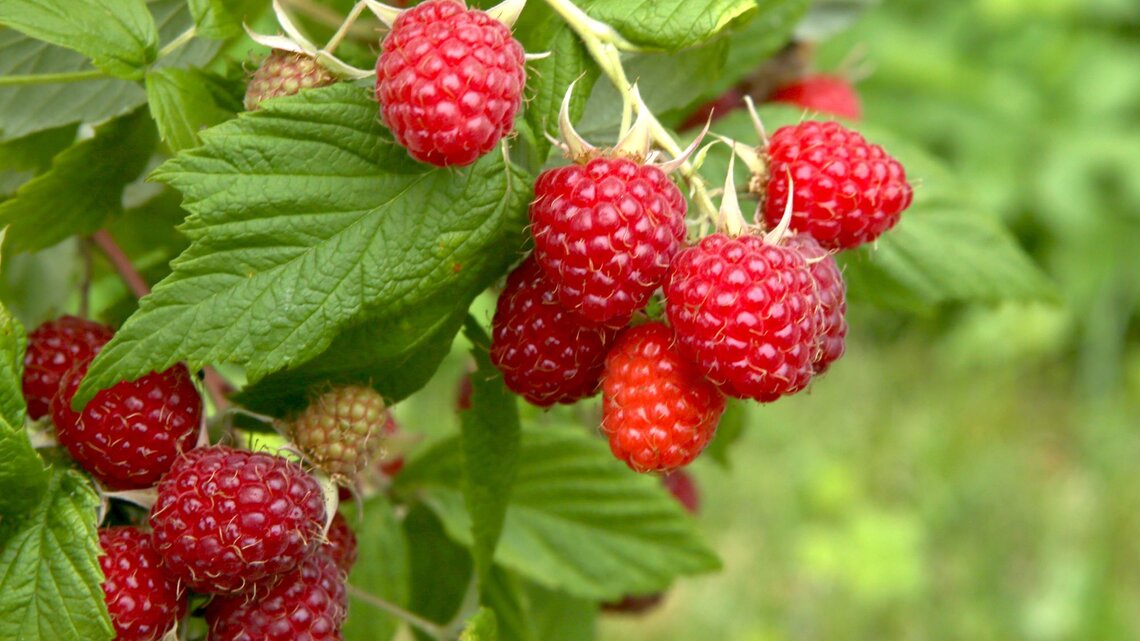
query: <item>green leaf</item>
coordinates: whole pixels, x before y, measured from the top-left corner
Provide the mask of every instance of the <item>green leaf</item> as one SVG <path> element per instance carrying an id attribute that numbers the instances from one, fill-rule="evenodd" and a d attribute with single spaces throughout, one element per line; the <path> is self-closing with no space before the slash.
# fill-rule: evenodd
<path id="1" fill-rule="evenodd" d="M 468 317 L 464 330 L 472 345 L 472 355 L 478 368 L 471 376 L 472 385 L 471 408 L 461 413 L 461 441 L 463 453 L 463 492 L 466 506 L 472 522 L 471 537 L 474 542 L 472 552 L 478 579 L 482 588 L 491 569 L 494 551 L 500 537 L 518 465 L 520 442 L 520 427 L 516 396 L 505 387 L 501 374 L 490 360 L 490 338 L 472 317 Z"/>
<path id="2" fill-rule="evenodd" d="M 146 88 L 151 112 L 158 127 L 161 138 L 168 143 L 172 151 L 176 152 L 195 147 L 200 144 L 198 136 L 199 131 L 230 119 L 235 115 L 234 111 L 219 104 L 219 95 L 224 94 L 224 90 L 211 75 L 196 69 L 165 68 L 148 73 L 146 77 Z"/>
<path id="3" fill-rule="evenodd" d="M 6 307 L 0 304 L 0 515 L 0 519 L 18 515 L 38 504 L 47 485 L 48 477 L 42 461 L 29 442 L 24 426 L 26 408 L 22 392 L 22 380 L 23 362 L 26 340 L 24 329 L 17 319 L 10 314 Z M 0 231 L 0 244 L 5 232 Z"/>
<path id="4" fill-rule="evenodd" d="M 644 47 L 674 51 L 694 46 L 710 39 L 737 21 L 745 20 L 758 8 L 754 0 L 707 0 L 703 2 L 693 2 L 689 0 L 594 0 L 578 3 L 592 17 L 607 23 L 616 29 L 627 39 L 636 44 Z"/>
<path id="5" fill-rule="evenodd" d="M 370 320 L 343 331 L 322 354 L 298 367 L 272 374 L 242 391 L 235 400 L 258 412 L 280 415 L 301 409 L 308 403 L 308 391 L 313 385 L 327 382 L 364 384 L 374 387 L 391 403 L 399 402 L 426 385 L 450 351 L 455 335 L 461 327 L 471 300 L 444 296 L 424 303 L 406 314 L 377 321 Z"/>
<path id="6" fill-rule="evenodd" d="M 76 125 L 66 125 L 58 128 L 45 130 L 0 144 L 0 170 L 9 169 L 30 171 L 41 173 L 49 168 L 53 157 L 73 143 L 76 136 Z"/>
<path id="7" fill-rule="evenodd" d="M 724 63 L 724 75 L 713 91 L 705 94 L 710 98 L 719 95 L 753 72 L 765 61 L 791 41 L 793 32 L 811 5 L 811 0 L 764 0 L 758 2 L 758 11 L 746 25 L 730 34 L 728 55 Z"/>
<path id="8" fill-rule="evenodd" d="M 157 58 L 159 36 L 155 23 L 143 0 L 88 0 L 61 5 L 57 0 L 5 0 L 0 6 L 0 22 L 40 40 L 73 49 L 90 58 L 95 65 L 109 74 L 121 78 L 133 80 L 142 78 L 144 67 Z"/>
<path id="9" fill-rule="evenodd" d="M 614 599 L 628 593 L 644 593 L 663 589 L 677 576 L 714 570 L 720 565 L 714 553 L 700 540 L 691 521 L 655 478 L 633 474 L 610 454 L 604 442 L 578 429 L 544 428 L 540 431 L 524 431 L 518 471 L 495 561 L 545 586 L 593 600 Z M 397 479 L 397 490 L 418 495 L 441 517 L 449 535 L 464 544 L 471 544 L 471 522 L 462 497 L 462 459 L 458 439 L 448 439 L 414 461 Z"/>
<path id="10" fill-rule="evenodd" d="M 727 469 L 731 467 L 729 459 L 729 454 L 733 444 L 742 436 L 748 414 L 749 406 L 745 402 L 730 398 L 726 401 L 726 408 L 720 420 L 715 437 L 703 454 Z"/>
<path id="11" fill-rule="evenodd" d="M 188 4 L 196 27 L 196 31 L 201 37 L 223 40 L 237 35 L 241 33 L 240 21 L 231 12 L 225 0 L 189 0 Z"/>
<path id="12" fill-rule="evenodd" d="M 0 524 L 0 638 L 24 641 L 57 641 L 61 639 L 82 639 L 86 641 L 110 641 L 115 635 L 105 606 L 101 584 L 103 577 L 97 559 L 99 552 L 96 529 L 96 514 L 99 498 L 84 477 L 77 473 L 55 469 L 51 475 L 43 498 L 32 512 L 21 518 L 5 518 Z"/>
<path id="13" fill-rule="evenodd" d="M 185 360 L 193 368 L 220 361 L 242 364 L 253 383 L 277 370 L 294 367 L 322 353 L 341 331 L 364 322 L 397 318 L 432 300 L 465 300 L 485 288 L 513 262 L 523 242 L 526 204 L 531 194 L 530 179 L 493 152 L 466 169 L 431 169 L 412 161 L 378 122 L 375 102 L 369 89 L 342 83 L 275 101 L 272 105 L 202 133 L 203 146 L 183 153 L 159 168 L 152 177 L 180 189 L 191 214 L 181 228 L 193 244 L 173 263 L 174 273 L 159 284 L 96 359 L 75 400 L 82 404 L 97 390 Z"/>
<path id="14" fill-rule="evenodd" d="M 366 592 L 398 605 L 407 603 L 409 595 L 408 543 L 392 505 L 383 496 L 367 500 L 363 507 L 363 519 L 358 519 L 355 510 L 348 506 L 342 507 L 352 528 L 359 533 L 357 540 L 358 557 L 349 578 L 350 584 Z M 401 624 L 397 619 L 350 595 L 348 617 L 342 628 L 345 638 L 355 641 L 390 641 Z"/>
<path id="15" fill-rule="evenodd" d="M 465 596 L 473 571 L 471 556 L 466 550 L 449 539 L 437 517 L 426 507 L 416 503 L 409 511 L 404 521 L 404 529 L 408 547 L 411 578 L 411 591 L 409 605 L 412 611 L 431 621 L 439 623 L 449 621 L 456 615 Z M 421 639 L 431 639 L 417 631 L 416 636 Z"/>
<path id="16" fill-rule="evenodd" d="M 530 29 L 521 35 L 522 41 L 528 51 L 549 51 L 551 56 L 529 63 L 528 69 L 527 98 L 525 116 L 535 133 L 535 143 L 539 148 L 539 158 L 546 159 L 552 146 L 543 133 L 558 137 L 558 115 L 562 101 L 571 82 L 577 81 L 570 107 L 571 120 L 575 121 L 582 116 L 588 98 L 599 75 L 599 71 L 580 40 L 563 20 L 557 17 L 552 17 L 537 28 Z"/>
<path id="17" fill-rule="evenodd" d="M 494 611 L 482 606 L 468 621 L 459 637 L 460 641 L 498 641 L 498 623 Z"/>
<path id="18" fill-rule="evenodd" d="M 146 101 L 145 91 L 136 83 L 112 78 L 97 78 L 80 82 L 0 86 L 0 140 L 17 139 L 45 129 L 55 128 L 77 122 L 97 122 L 126 113 Z M 90 62 L 80 54 L 37 40 L 13 30 L 0 29 L 0 76 L 65 73 L 90 69 Z"/>
<path id="19" fill-rule="evenodd" d="M 857 20 L 863 12 L 879 4 L 880 0 L 813 0 L 808 11 L 803 20 L 796 30 L 796 34 L 799 39 L 811 42 L 816 42 L 826 40 L 845 29 Z"/>
<path id="20" fill-rule="evenodd" d="M 90 233 L 99 229 L 107 218 L 122 211 L 121 201 L 123 188 L 137 177 L 145 167 L 155 142 L 155 131 L 145 112 L 141 110 L 98 127 L 94 136 L 63 151 L 53 161 L 51 170 L 28 182 L 19 189 L 15 198 L 0 204 L 0 226 L 9 225 L 8 247 L 15 251 L 32 251 L 49 247 L 72 235 Z"/>
<path id="21" fill-rule="evenodd" d="M 900 290 L 910 295 L 902 299 L 931 305 L 948 302 L 996 302 L 1008 300 L 1029 301 L 1053 300 L 1056 295 L 1055 288 L 1004 227 L 994 219 L 961 209 L 938 207 L 904 213 L 900 223 L 884 235 L 871 247 L 865 247 L 844 257 L 844 271 L 849 283 L 849 297 L 854 300 L 864 299 L 890 306 L 898 306 L 896 298 L 886 296 L 877 290 L 882 289 L 889 294 Z"/>
<path id="22" fill-rule="evenodd" d="M 554 639 L 561 641 L 594 641 L 598 607 L 594 601 L 577 598 L 560 592 L 552 591 L 533 583 L 526 586 L 526 594 L 529 607 L 529 616 L 535 641 Z"/>

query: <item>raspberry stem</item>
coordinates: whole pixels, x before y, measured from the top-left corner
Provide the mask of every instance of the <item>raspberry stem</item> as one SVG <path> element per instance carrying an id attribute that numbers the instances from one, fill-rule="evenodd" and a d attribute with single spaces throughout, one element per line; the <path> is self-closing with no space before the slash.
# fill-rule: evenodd
<path id="1" fill-rule="evenodd" d="M 638 47 L 628 41 L 609 25 L 591 17 L 569 0 L 545 0 L 548 6 L 562 17 L 581 39 L 592 57 L 622 96 L 624 108 L 630 105 L 646 118 L 652 140 L 676 158 L 684 153 L 682 147 L 649 109 L 634 99 L 632 86 L 628 79 L 621 60 L 621 51 L 639 51 Z M 692 197 L 702 215 L 719 220 L 719 214 L 710 197 L 704 179 L 698 173 L 691 162 L 685 161 L 677 169 L 690 188 Z"/>
<path id="2" fill-rule="evenodd" d="M 391 615 L 437 640 L 442 641 L 448 641 L 447 632 L 445 628 L 403 608 L 391 602 L 360 589 L 351 584 L 345 584 L 348 594 L 370 605 Z"/>

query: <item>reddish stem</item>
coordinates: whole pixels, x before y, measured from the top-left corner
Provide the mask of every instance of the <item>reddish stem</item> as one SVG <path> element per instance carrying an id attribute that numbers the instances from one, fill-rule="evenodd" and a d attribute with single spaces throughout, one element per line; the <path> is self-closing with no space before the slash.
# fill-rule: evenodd
<path id="1" fill-rule="evenodd" d="M 94 233 L 92 239 L 136 298 L 141 298 L 149 294 L 151 290 L 149 286 L 130 260 L 107 230 L 103 229 Z M 226 397 L 229 386 L 216 370 L 209 366 L 204 366 L 204 385 L 217 411 L 222 412 L 231 405 Z"/>

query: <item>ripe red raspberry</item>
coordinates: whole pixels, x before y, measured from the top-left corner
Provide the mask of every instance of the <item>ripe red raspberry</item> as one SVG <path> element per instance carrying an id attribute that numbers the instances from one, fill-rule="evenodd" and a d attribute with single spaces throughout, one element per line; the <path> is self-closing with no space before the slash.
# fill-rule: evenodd
<path id="1" fill-rule="evenodd" d="M 626 330 L 620 335 L 606 357 L 603 384 L 603 415 L 601 426 L 607 436 L 614 455 L 638 472 L 673 470 L 688 464 L 702 452 L 713 436 L 725 405 L 724 396 L 689 362 L 675 351 L 673 332 L 662 323 L 652 322 Z"/>
<path id="2" fill-rule="evenodd" d="M 347 598 L 344 573 L 327 553 L 320 551 L 306 559 L 295 569 L 280 578 L 271 585 L 253 590 L 256 595 L 242 594 L 216 597 L 205 609 L 205 619 L 209 626 L 209 641 L 338 641 L 342 639 L 340 628 L 347 615 Z"/>
<path id="3" fill-rule="evenodd" d="M 727 395 L 767 402 L 804 389 L 811 380 L 817 330 L 815 285 L 805 259 L 795 250 L 765 242 L 760 236 L 745 235 L 735 239 L 720 233 L 704 237 L 698 244 L 682 251 L 674 261 L 665 290 L 667 316 L 675 332 L 678 349 Z"/>
<path id="4" fill-rule="evenodd" d="M 788 175 L 792 178 L 795 188 L 791 229 L 813 235 L 825 249 L 847 249 L 872 241 L 897 223 L 901 214 L 912 202 L 913 192 L 907 181 L 904 168 L 879 146 L 870 144 L 859 134 L 835 122 L 806 121 L 798 125 L 780 128 L 770 139 L 767 150 L 769 175 L 764 198 L 764 218 L 769 228 L 775 228 L 782 217 L 788 200 Z"/>
<path id="5" fill-rule="evenodd" d="M 602 371 L 607 348 L 618 330 L 609 326 L 587 327 L 557 303 L 553 289 L 532 254 L 508 276 L 506 287 L 500 295 L 493 321 L 491 360 L 502 373 L 507 387 L 537 406 L 547 407 L 557 403 L 570 403 L 595 394 Z"/>
<path id="6" fill-rule="evenodd" d="M 784 103 L 818 113 L 837 116 L 858 121 L 861 117 L 861 103 L 858 95 L 849 81 L 841 76 L 819 74 L 805 77 L 780 87 L 769 98 L 770 102 Z"/>
<path id="7" fill-rule="evenodd" d="M 666 489 L 676 498 L 683 508 L 691 514 L 695 514 L 699 511 L 700 499 L 698 490 L 691 476 L 684 470 L 676 470 L 662 476 L 662 482 Z"/>
<path id="8" fill-rule="evenodd" d="M 439 166 L 461 166 L 470 164 L 495 147 L 499 140 L 512 131 L 525 83 L 524 50 L 507 27 L 481 11 L 466 9 L 460 0 L 428 0 L 400 14 L 382 43 L 377 66 L 376 94 L 384 121 L 399 142 L 417 160 Z"/>
<path id="9" fill-rule="evenodd" d="M 274 48 L 262 62 L 249 81 L 244 99 L 244 106 L 247 111 L 253 111 L 259 109 L 262 102 L 268 99 L 298 94 L 301 90 L 331 85 L 338 81 L 337 76 L 323 66 L 313 56 Z"/>
<path id="10" fill-rule="evenodd" d="M 195 446 L 202 416 L 201 398 L 186 367 L 178 364 L 160 373 L 153 372 L 133 381 L 125 381 L 97 393 L 79 413 L 71 409 L 71 401 L 90 364 L 83 363 L 69 371 L 61 381 L 59 392 L 52 401 L 51 412 L 58 439 L 76 461 L 108 489 L 119 490 L 151 487 L 169 470 L 179 456 Z"/>
<path id="11" fill-rule="evenodd" d="M 845 283 L 838 265 L 833 255 L 824 249 L 808 234 L 794 234 L 787 242 L 788 246 L 800 252 L 809 263 L 809 267 L 816 284 L 816 290 L 819 302 L 817 310 L 817 325 L 818 337 L 813 365 L 814 375 L 819 375 L 825 372 L 831 364 L 842 356 L 845 350 L 845 338 L 848 328 L 846 320 Z"/>
<path id="12" fill-rule="evenodd" d="M 596 157 L 587 162 L 549 169 L 537 178 L 534 199 L 529 209 L 535 245 L 535 258 L 555 288 L 559 303 L 591 324 L 614 322 L 622 325 L 647 304 L 651 295 L 664 281 L 670 261 L 684 243 L 686 203 L 683 195 L 660 168 L 621 157 Z"/>
<path id="13" fill-rule="evenodd" d="M 349 483 L 378 456 L 384 443 L 385 427 L 392 419 L 382 396 L 371 387 L 359 385 L 342 385 L 327 390 L 314 399 L 307 408 L 289 423 L 289 435 L 298 448 L 307 455 L 312 464 L 342 483 Z"/>
<path id="14" fill-rule="evenodd" d="M 36 420 L 49 414 L 51 399 L 57 394 L 61 377 L 73 366 L 90 362 L 101 349 L 113 336 L 113 331 L 110 327 L 72 316 L 64 316 L 42 324 L 29 334 L 24 362 L 25 367 L 22 382 L 23 395 L 27 403 L 27 413 L 30 419 Z"/>
<path id="15" fill-rule="evenodd" d="M 334 516 L 327 533 L 327 541 L 322 549 L 324 553 L 329 555 L 346 575 L 350 571 L 357 558 L 357 539 L 344 516 L 338 512 Z"/>
<path id="16" fill-rule="evenodd" d="M 207 593 L 230 594 L 247 590 L 263 580 L 292 570 L 319 545 L 326 515 L 321 488 L 299 465 L 271 454 L 242 451 L 222 446 L 195 449 L 178 460 L 157 486 L 157 500 L 149 516 L 154 542 L 169 571 L 194 590 Z"/>
<path id="17" fill-rule="evenodd" d="M 118 641 L 156 641 L 164 636 L 185 613 L 186 603 L 179 583 L 164 571 L 161 558 L 153 548 L 150 535 L 139 528 L 131 526 L 100 528 L 98 532 L 99 543 L 102 553 L 98 559 L 105 579 L 102 585 L 106 602 Z"/>

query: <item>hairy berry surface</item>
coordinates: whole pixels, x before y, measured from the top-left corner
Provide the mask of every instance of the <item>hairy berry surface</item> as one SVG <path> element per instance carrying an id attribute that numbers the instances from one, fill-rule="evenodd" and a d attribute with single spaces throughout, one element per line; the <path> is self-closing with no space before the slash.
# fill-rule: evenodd
<path id="1" fill-rule="evenodd" d="M 114 332 L 110 327 L 73 316 L 65 316 L 43 323 L 28 335 L 22 382 L 23 394 L 27 404 L 27 416 L 35 421 L 49 414 L 51 401 L 58 391 L 61 377 L 72 367 L 89 363 L 112 337 Z"/>
<path id="2" fill-rule="evenodd" d="M 585 326 L 557 302 L 553 287 L 532 255 L 515 269 L 508 277 L 506 286 L 500 295 L 493 321 L 491 360 L 502 373 L 507 387 L 533 404 L 544 407 L 560 403 L 571 403 L 594 394 L 597 390 L 607 349 L 617 332 L 616 328 L 605 326 Z"/>
<path id="3" fill-rule="evenodd" d="M 181 458 L 157 486 L 157 500 L 149 516 L 155 545 L 170 572 L 196 591 L 223 594 L 245 591 L 266 579 L 292 570 L 320 544 L 326 514 L 320 486 L 299 465 L 276 456 L 215 446 L 193 450 Z"/>
<path id="4" fill-rule="evenodd" d="M 136 526 L 117 526 L 99 529 L 98 536 L 101 553 L 99 563 L 105 578 L 102 584 L 105 600 L 118 641 L 158 641 L 184 615 L 186 608 L 183 592 L 177 581 L 164 571 L 161 557 L 153 548 L 150 535 Z"/>
<path id="5" fill-rule="evenodd" d="M 289 425 L 290 436 L 301 451 L 305 453 L 316 467 L 343 481 L 353 479 L 378 456 L 383 446 L 385 425 L 392 420 L 382 396 L 371 387 L 360 385 L 342 385 L 329 389 L 318 396 Z"/>
<path id="6" fill-rule="evenodd" d="M 334 516 L 326 536 L 327 541 L 322 549 L 334 560 L 339 568 L 346 574 L 350 571 L 357 558 L 357 538 L 344 516 L 338 512 Z"/>
<path id="7" fill-rule="evenodd" d="M 574 164 L 548 170 L 538 177 L 530 210 L 531 230 L 535 243 L 535 257 L 554 286 L 560 304 L 593 324 L 628 320 L 643 307 L 664 280 L 670 263 L 684 241 L 686 204 L 683 195 L 659 168 L 620 157 L 600 157 L 583 164 Z"/>
<path id="8" fill-rule="evenodd" d="M 242 594 L 217 597 L 206 607 L 205 618 L 210 628 L 209 641 L 338 641 L 342 639 L 340 628 L 347 615 L 347 598 L 344 572 L 326 552 L 319 551 L 306 559 L 295 569 L 281 577 L 270 586 L 253 590 L 256 595 Z"/>
<path id="9" fill-rule="evenodd" d="M 819 304 L 817 310 L 818 337 L 813 365 L 814 375 L 820 375 L 824 372 L 845 353 L 845 339 L 848 329 L 846 318 L 846 291 L 845 282 L 834 256 L 820 246 L 811 236 L 804 234 L 794 234 L 787 242 L 789 247 L 799 251 L 809 263 L 809 267 L 816 284 L 816 288 Z"/>
<path id="10" fill-rule="evenodd" d="M 249 81 L 244 99 L 244 106 L 247 111 L 259 109 L 262 102 L 269 99 L 296 94 L 302 90 L 334 84 L 338 80 L 335 74 L 323 66 L 314 58 L 307 54 L 274 49 L 263 61 Z"/>
<path id="11" fill-rule="evenodd" d="M 848 249 L 874 240 L 897 223 L 902 213 L 913 201 L 913 192 L 903 167 L 879 146 L 868 143 L 862 135 L 835 122 L 806 121 L 797 125 L 780 128 L 770 139 L 767 150 L 769 163 L 763 208 L 765 223 L 774 229 L 781 219 L 789 198 L 789 174 L 794 184 L 794 196 L 791 229 L 812 235 L 826 249 Z"/>
<path id="12" fill-rule="evenodd" d="M 766 243 L 760 236 L 746 235 L 735 239 L 720 233 L 704 237 L 698 244 L 682 251 L 675 260 L 665 290 L 667 316 L 677 338 L 678 349 L 727 395 L 767 402 L 804 389 L 810 381 L 817 337 L 817 298 L 813 279 L 803 255 L 792 249 Z"/>
<path id="13" fill-rule="evenodd" d="M 481 11 L 467 9 L 455 0 L 428 0 L 400 14 L 382 43 L 377 66 L 376 94 L 384 121 L 399 142 L 417 160 L 439 166 L 461 166 L 470 164 L 495 147 L 499 140 L 513 129 L 514 119 L 520 107 L 525 80 L 524 50 L 507 27 Z"/>
<path id="14" fill-rule="evenodd" d="M 724 396 L 690 362 L 675 351 L 673 332 L 662 323 L 652 322 L 626 330 L 617 340 L 606 358 L 603 386 L 603 417 L 601 425 L 609 440 L 612 452 L 637 472 L 670 471 L 688 464 L 702 452 L 712 438 L 725 406 Z"/>
<path id="15" fill-rule="evenodd" d="M 780 87 L 773 92 L 768 101 L 787 104 L 801 108 L 810 112 L 836 116 L 852 120 L 860 120 L 862 113 L 860 98 L 848 79 L 835 75 L 819 74 L 805 77 Z"/>
<path id="16" fill-rule="evenodd" d="M 80 465 L 110 490 L 136 489 L 153 486 L 181 454 L 195 447 L 202 416 L 202 400 L 186 367 L 178 364 L 162 372 L 153 372 L 133 381 L 124 381 L 98 393 L 77 413 L 71 407 L 71 401 L 86 372 L 89 362 L 70 370 L 62 379 L 59 392 L 51 403 L 52 417 L 59 441 Z"/>

